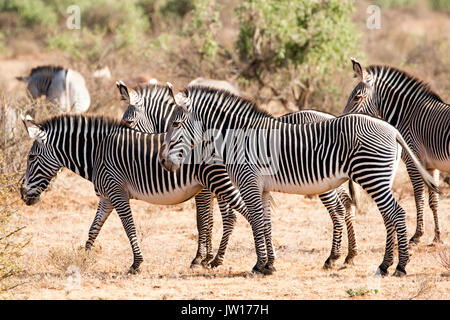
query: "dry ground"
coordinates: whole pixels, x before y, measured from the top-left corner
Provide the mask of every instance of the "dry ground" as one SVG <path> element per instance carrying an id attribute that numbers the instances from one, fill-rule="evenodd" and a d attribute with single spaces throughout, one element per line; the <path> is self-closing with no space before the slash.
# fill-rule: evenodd
<path id="1" fill-rule="evenodd" d="M 32 239 L 22 258 L 23 272 L 15 279 L 22 284 L 9 291 L 4 298 L 23 299 L 343 299 L 348 298 L 346 290 L 364 287 L 380 291 L 361 297 L 365 299 L 450 299 L 450 275 L 439 262 L 437 248 L 426 246 L 433 238 L 433 224 L 430 209 L 426 209 L 425 220 L 426 232 L 422 243 L 411 251 L 412 256 L 407 268 L 408 276 L 400 279 L 390 276 L 380 279 L 371 277 L 384 254 L 385 229 L 380 215 L 372 205 L 367 214 L 358 214 L 356 224 L 360 253 L 352 267 L 342 268 L 343 257 L 334 270 L 323 270 L 322 265 L 329 252 L 331 241 L 331 224 L 327 212 L 317 199 L 307 199 L 299 195 L 274 194 L 276 205 L 273 215 L 273 236 L 277 251 L 276 274 L 266 277 L 254 276 L 249 272 L 256 260 L 251 231 L 248 223 L 240 215 L 223 265 L 215 270 L 188 268 L 196 250 L 197 237 L 194 202 L 190 201 L 176 206 L 157 206 L 134 200 L 132 206 L 144 259 L 141 273 L 137 275 L 125 274 L 132 260 L 131 250 L 118 216 L 113 212 L 99 235 L 94 252 L 88 256 L 76 248 L 84 245 L 97 203 L 92 184 L 67 170 L 63 170 L 42 197 L 40 203 L 31 207 L 20 205 L 20 215 Z M 414 200 L 409 196 L 402 195 L 401 203 L 407 212 L 407 222 L 409 237 L 413 233 L 415 225 Z M 448 244 L 450 199 L 442 199 L 440 206 L 442 237 Z M 221 233 L 220 215 L 216 207 L 213 245 L 217 248 Z M 74 265 L 81 267 L 81 277 L 73 276 Z"/>

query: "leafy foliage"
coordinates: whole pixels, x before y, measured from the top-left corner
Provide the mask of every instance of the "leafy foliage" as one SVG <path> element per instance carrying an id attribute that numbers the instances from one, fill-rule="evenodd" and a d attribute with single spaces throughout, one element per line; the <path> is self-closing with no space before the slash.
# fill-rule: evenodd
<path id="1" fill-rule="evenodd" d="M 350 19 L 350 15 L 353 9 L 353 1 L 326 0 L 314 1 L 298 1 L 282 0 L 278 1 L 258 0 L 252 0 L 244 3 L 236 9 L 240 25 L 240 31 L 236 45 L 240 58 L 246 65 L 241 74 L 244 78 L 257 80 L 260 86 L 269 86 L 276 96 L 288 96 L 292 90 L 294 100 L 299 107 L 307 106 L 308 98 L 312 91 L 322 89 L 327 89 L 326 81 L 335 70 L 341 68 L 351 54 L 355 50 L 357 37 Z"/>

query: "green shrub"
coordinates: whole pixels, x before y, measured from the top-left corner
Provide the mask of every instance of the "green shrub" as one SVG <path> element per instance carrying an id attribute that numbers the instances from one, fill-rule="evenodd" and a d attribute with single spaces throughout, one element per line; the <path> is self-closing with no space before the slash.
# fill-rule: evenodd
<path id="1" fill-rule="evenodd" d="M 54 9 L 51 4 L 46 3 L 49 1 L 37 0 L 30 1 L 28 0 L 0 0 L 0 12 L 5 11 L 14 12 L 18 15 L 20 23 L 25 26 L 29 27 L 34 25 L 53 26 L 57 23 L 57 15 Z"/>
<path id="2" fill-rule="evenodd" d="M 450 1 L 446 0 L 429 0 L 430 7 L 434 10 L 443 12 L 450 13 Z"/>
<path id="3" fill-rule="evenodd" d="M 241 73 L 243 77 L 257 82 L 261 86 L 269 86 L 275 95 L 282 98 L 290 96 L 291 92 L 296 105 L 302 108 L 307 105 L 309 96 L 314 90 L 329 90 L 330 86 L 325 83 L 335 71 L 341 69 L 355 50 L 357 37 L 351 19 L 353 8 L 353 1 L 326 0 L 318 1 L 296 1 L 282 0 L 278 1 L 260 0 L 252 0 L 244 3 L 236 9 L 240 25 L 240 30 L 236 45 L 240 57 L 240 61 L 246 65 Z"/>

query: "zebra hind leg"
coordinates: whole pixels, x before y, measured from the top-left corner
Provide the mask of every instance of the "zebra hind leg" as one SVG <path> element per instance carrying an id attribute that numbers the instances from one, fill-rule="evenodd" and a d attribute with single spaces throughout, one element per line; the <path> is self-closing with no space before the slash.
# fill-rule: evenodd
<path id="1" fill-rule="evenodd" d="M 439 198 L 439 194 L 434 191 L 430 189 L 429 190 L 429 205 L 433 213 L 435 228 L 435 236 L 431 245 L 442 243 L 442 241 L 440 235 L 441 234 L 439 224 L 438 210 Z M 439 184 L 439 170 L 433 170 L 429 172 L 434 178 L 437 184 Z"/>
<path id="2" fill-rule="evenodd" d="M 420 173 L 417 169 L 412 161 L 406 156 L 405 162 L 408 173 L 413 186 L 414 195 L 416 207 L 417 215 L 417 222 L 415 234 L 413 236 L 410 240 L 410 244 L 416 244 L 420 243 L 420 239 L 424 233 L 424 223 L 423 219 L 424 205 L 424 195 L 425 197 L 424 190 L 425 190 L 424 185 L 423 179 Z"/>
<path id="3" fill-rule="evenodd" d="M 393 264 L 393 259 L 395 244 L 395 233 L 397 234 L 398 250 L 399 261 L 394 274 L 396 276 L 402 276 L 406 275 L 406 266 L 409 260 L 408 244 L 406 226 L 406 214 L 402 207 L 398 203 L 393 196 L 389 187 L 387 186 L 377 191 L 371 190 L 373 191 L 367 190 L 369 194 L 376 203 L 382 215 L 387 231 L 386 245 L 384 258 L 378 270 L 381 275 L 387 275 L 388 273 L 387 269 Z"/>
<path id="4" fill-rule="evenodd" d="M 86 241 L 85 248 L 86 250 L 90 250 L 102 227 L 104 223 L 107 219 L 113 209 L 111 202 L 107 199 L 100 197 L 98 206 L 96 214 L 94 219 L 91 225 L 89 232 L 88 240 Z"/>
<path id="5" fill-rule="evenodd" d="M 204 189 L 195 196 L 196 208 L 197 223 L 198 237 L 198 247 L 197 252 L 195 257 L 191 263 L 191 269 L 200 265 L 206 266 L 204 264 L 212 259 L 212 247 L 211 242 L 212 238 L 213 216 L 213 197 L 211 193 L 208 189 Z"/>
<path id="6" fill-rule="evenodd" d="M 331 191 L 318 195 L 324 205 L 328 211 L 332 220 L 333 226 L 333 235 L 332 246 L 330 256 L 326 260 L 323 266 L 324 269 L 328 269 L 333 268 L 336 260 L 340 257 L 341 253 L 341 247 L 343 227 L 344 225 L 345 209 L 340 200 L 335 190 L 331 190 Z"/>
<path id="7" fill-rule="evenodd" d="M 264 268 L 268 271 L 272 273 L 276 271 L 274 265 L 275 257 L 276 259 L 275 251 L 272 240 L 271 229 L 271 208 L 270 206 L 271 196 L 269 192 L 263 192 L 262 198 L 264 214 L 265 223 L 266 229 L 266 233 L 265 238 L 268 257 L 268 261 Z"/>
<path id="8" fill-rule="evenodd" d="M 354 206 L 350 197 L 346 192 L 344 187 L 340 185 L 340 187 L 336 189 L 338 195 L 341 202 L 344 206 L 345 210 L 345 222 L 347 230 L 348 242 L 348 253 L 345 259 L 344 264 L 353 265 L 353 260 L 358 254 L 358 249 L 355 231 L 354 230 L 353 224 L 355 220 L 355 209 L 356 203 Z"/>

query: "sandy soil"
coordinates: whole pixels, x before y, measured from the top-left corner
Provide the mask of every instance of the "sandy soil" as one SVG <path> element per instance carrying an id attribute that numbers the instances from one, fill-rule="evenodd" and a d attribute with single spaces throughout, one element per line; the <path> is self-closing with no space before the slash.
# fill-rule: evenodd
<path id="1" fill-rule="evenodd" d="M 22 284 L 7 293 L 6 298 L 23 299 L 342 299 L 349 298 L 346 290 L 364 287 L 380 290 L 358 298 L 367 299 L 448 299 L 450 295 L 450 275 L 439 262 L 436 247 L 427 246 L 433 238 L 433 225 L 431 211 L 427 207 L 425 217 L 426 232 L 421 244 L 411 250 L 412 256 L 407 268 L 408 276 L 400 279 L 390 276 L 381 279 L 372 276 L 384 253 L 385 231 L 381 217 L 373 205 L 368 207 L 370 212 L 357 215 L 356 227 L 360 253 L 352 267 L 343 267 L 343 256 L 333 270 L 323 270 L 322 265 L 328 255 L 331 244 L 331 222 L 325 209 L 317 199 L 307 199 L 299 195 L 274 194 L 276 205 L 273 215 L 273 236 L 277 250 L 276 273 L 268 277 L 254 276 L 249 272 L 256 260 L 250 226 L 240 215 L 223 265 L 214 270 L 188 268 L 195 254 L 197 237 L 194 201 L 172 206 L 157 206 L 134 200 L 132 206 L 144 259 L 141 274 L 128 276 L 126 272 L 132 260 L 131 250 L 118 216 L 113 212 L 100 233 L 93 254 L 87 258 L 79 247 L 84 245 L 97 203 L 92 184 L 67 170 L 63 170 L 42 197 L 40 203 L 31 207 L 20 205 L 20 214 L 32 239 L 21 260 L 23 269 L 17 279 Z M 448 244 L 450 199 L 446 198 L 440 203 L 442 237 Z M 415 225 L 414 200 L 410 197 L 403 197 L 401 203 L 407 212 L 408 234 L 412 235 Z M 214 249 L 219 245 L 222 226 L 219 211 L 215 208 Z M 83 267 L 80 275 L 71 273 L 76 265 Z"/>

